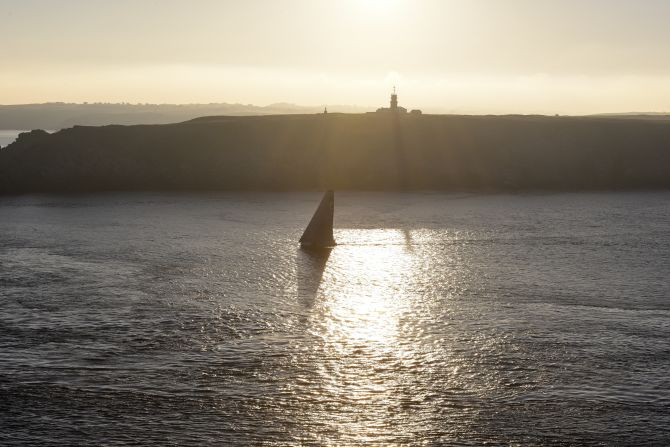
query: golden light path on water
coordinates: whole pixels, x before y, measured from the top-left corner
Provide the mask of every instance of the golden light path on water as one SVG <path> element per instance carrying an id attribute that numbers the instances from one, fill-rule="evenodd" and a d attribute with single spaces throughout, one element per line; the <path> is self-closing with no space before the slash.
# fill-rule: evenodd
<path id="1" fill-rule="evenodd" d="M 364 231 L 368 245 L 344 245 L 334 252 L 329 259 L 322 284 L 321 291 L 324 297 L 323 305 L 329 322 L 327 335 L 335 347 L 341 348 L 342 344 L 351 345 L 373 345 L 380 348 L 389 346 L 398 336 L 399 317 L 407 305 L 407 296 L 404 290 L 404 276 L 412 271 L 412 259 L 403 246 L 397 243 L 397 232 L 386 230 Z M 360 231 L 346 233 L 345 238 L 350 241 L 346 236 L 361 236 Z M 370 239 L 377 241 L 370 245 Z"/>
<path id="2" fill-rule="evenodd" d="M 414 420 L 418 415 L 411 410 L 414 405 L 428 398 L 428 387 L 416 385 L 430 377 L 433 366 L 437 364 L 435 356 L 444 351 L 444 340 L 432 338 L 429 327 L 434 321 L 434 301 L 429 299 L 430 291 L 424 288 L 427 272 L 435 266 L 430 255 L 430 235 L 392 229 L 339 230 L 336 235 L 339 245 L 329 253 L 307 254 L 314 262 L 317 283 L 302 288 L 301 293 L 314 293 L 314 306 L 309 330 L 319 341 L 320 353 L 314 357 L 319 374 L 318 399 L 325 403 L 326 412 L 315 412 L 314 417 L 321 424 L 330 424 L 340 439 L 346 442 L 388 442 L 388 437 L 402 438 L 403 425 L 417 426 L 423 422 Z"/>

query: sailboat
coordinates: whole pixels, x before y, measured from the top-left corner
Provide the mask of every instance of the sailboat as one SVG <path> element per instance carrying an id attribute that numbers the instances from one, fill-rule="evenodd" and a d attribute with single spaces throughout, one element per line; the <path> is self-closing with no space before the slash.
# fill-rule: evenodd
<path id="1" fill-rule="evenodd" d="M 330 189 L 324 195 L 317 209 L 300 239 L 300 244 L 302 248 L 312 249 L 333 248 L 336 244 L 333 234 L 334 198 L 334 192 Z"/>

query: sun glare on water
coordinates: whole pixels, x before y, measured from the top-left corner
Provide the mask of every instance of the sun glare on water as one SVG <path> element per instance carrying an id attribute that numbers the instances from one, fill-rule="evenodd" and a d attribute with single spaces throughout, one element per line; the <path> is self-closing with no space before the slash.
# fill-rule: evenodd
<path id="1" fill-rule="evenodd" d="M 308 305 L 309 315 L 305 321 L 313 342 L 301 355 L 316 356 L 312 365 L 319 375 L 314 379 L 315 386 L 310 393 L 323 405 L 340 409 L 335 416 L 325 419 L 315 411 L 307 412 L 308 423 L 318 424 L 335 434 L 348 445 L 387 445 L 389 426 L 396 437 L 403 432 L 403 426 L 426 422 L 415 420 L 413 411 L 406 411 L 408 403 L 424 397 L 413 395 L 406 385 L 421 371 L 430 371 L 445 345 L 441 339 L 437 345 L 430 334 L 430 324 L 435 314 L 427 311 L 435 303 L 426 300 L 425 279 L 434 268 L 432 246 L 423 242 L 426 236 L 420 232 L 403 229 L 339 229 L 335 234 L 338 244 L 328 255 L 299 252 L 297 292 L 300 300 Z M 304 361 L 302 357 L 295 360 L 298 364 Z M 404 371 L 407 375 L 399 375 L 396 371 Z"/>

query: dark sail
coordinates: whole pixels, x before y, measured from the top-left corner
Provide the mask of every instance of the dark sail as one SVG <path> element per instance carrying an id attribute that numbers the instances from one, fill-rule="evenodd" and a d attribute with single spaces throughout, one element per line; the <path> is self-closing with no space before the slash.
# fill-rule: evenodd
<path id="1" fill-rule="evenodd" d="M 333 191 L 327 191 L 322 199 L 320 204 L 300 239 L 301 246 L 307 248 L 323 248 L 332 247 L 336 245 L 333 235 L 334 196 Z"/>

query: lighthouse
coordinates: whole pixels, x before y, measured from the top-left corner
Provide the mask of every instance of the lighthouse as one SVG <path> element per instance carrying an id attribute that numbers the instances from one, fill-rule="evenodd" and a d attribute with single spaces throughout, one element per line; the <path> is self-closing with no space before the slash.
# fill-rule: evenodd
<path id="1" fill-rule="evenodd" d="M 398 99 L 396 91 L 396 87 L 394 85 L 393 90 L 393 92 L 391 96 L 390 106 L 390 110 L 394 112 L 398 111 Z"/>
<path id="2" fill-rule="evenodd" d="M 407 109 L 398 105 L 398 97 L 396 87 L 394 86 L 391 96 L 390 103 L 390 108 L 381 108 L 377 109 L 377 113 L 390 113 L 388 112 L 399 114 L 406 114 L 408 113 Z M 412 110 L 410 113 L 413 115 L 420 115 L 422 111 L 418 110 Z"/>

